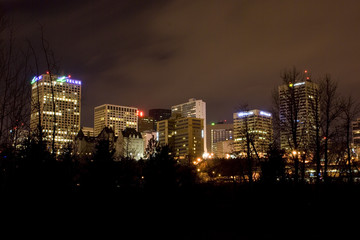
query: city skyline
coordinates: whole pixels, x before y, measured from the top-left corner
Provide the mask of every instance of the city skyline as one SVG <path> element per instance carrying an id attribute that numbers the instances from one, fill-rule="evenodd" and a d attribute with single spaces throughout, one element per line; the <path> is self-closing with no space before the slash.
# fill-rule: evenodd
<path id="1" fill-rule="evenodd" d="M 360 197 L 360 43 L 360 0 L 311 0 L 295 1 L 273 0 L 246 1 L 242 0 L 50 0 L 0 0 L 0 189 L 4 202 L 2 209 L 3 229 L 11 231 L 11 237 L 23 233 L 36 236 L 108 236 L 136 239 L 355 239 L 359 236 L 357 219 Z"/>
<path id="2" fill-rule="evenodd" d="M 344 95 L 351 94 L 356 97 L 358 90 L 357 83 L 360 72 L 358 59 L 360 34 L 358 30 L 360 4 L 355 1 L 342 2 L 326 1 L 279 2 L 275 1 L 260 2 L 222 1 L 220 5 L 217 1 L 153 1 L 144 3 L 140 1 L 122 1 L 118 2 L 102 1 L 93 2 L 89 1 L 54 1 L 47 3 L 35 0 L 30 3 L 14 0 L 2 4 L 5 13 L 13 18 L 17 39 L 27 39 L 38 41 L 40 35 L 39 24 L 43 25 L 45 36 L 59 61 L 60 69 L 83 81 L 82 126 L 92 126 L 94 107 L 106 103 L 119 105 L 134 106 L 146 112 L 154 108 L 167 108 L 191 98 L 203 99 L 208 105 L 207 122 L 215 122 L 225 120 L 231 121 L 233 113 L 237 111 L 238 106 L 247 103 L 252 107 L 271 111 L 271 91 L 281 83 L 280 73 L 285 69 L 294 66 L 301 70 L 307 69 L 313 75 L 312 80 L 328 72 L 339 84 L 339 89 Z"/>

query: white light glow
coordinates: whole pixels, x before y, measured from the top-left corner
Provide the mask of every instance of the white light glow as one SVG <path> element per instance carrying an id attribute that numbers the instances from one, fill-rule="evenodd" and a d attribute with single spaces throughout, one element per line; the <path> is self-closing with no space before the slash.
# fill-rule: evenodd
<path id="1" fill-rule="evenodd" d="M 255 114 L 251 111 L 248 112 L 240 112 L 238 113 L 238 117 L 243 117 Z"/>
<path id="2" fill-rule="evenodd" d="M 267 117 L 271 117 L 272 116 L 271 113 L 266 112 L 264 111 L 260 111 L 260 115 L 267 116 Z"/>
<path id="3" fill-rule="evenodd" d="M 296 83 L 292 86 L 296 86 L 303 85 L 306 83 L 304 82 L 298 82 L 300 83 Z"/>

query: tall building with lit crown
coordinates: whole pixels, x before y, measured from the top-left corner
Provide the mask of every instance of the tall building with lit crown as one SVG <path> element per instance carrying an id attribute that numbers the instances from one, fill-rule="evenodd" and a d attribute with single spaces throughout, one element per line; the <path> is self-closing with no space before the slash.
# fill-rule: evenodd
<path id="1" fill-rule="evenodd" d="M 51 146 L 53 138 L 54 124 L 55 126 L 55 149 L 59 155 L 61 149 L 68 143 L 72 143 L 80 128 L 81 100 L 81 87 L 82 81 L 73 79 L 69 76 L 65 76 L 51 75 L 47 73 L 33 78 L 31 82 L 32 86 L 32 95 L 31 110 L 30 127 L 32 132 L 37 131 L 39 123 L 39 114 L 41 122 L 44 140 L 47 141 L 48 148 L 51 152 Z"/>
<path id="2" fill-rule="evenodd" d="M 171 107 L 172 115 L 180 115 L 183 117 L 187 117 L 203 119 L 204 135 L 204 147 L 203 151 L 207 153 L 206 142 L 206 103 L 202 100 L 196 100 L 195 98 L 191 98 L 188 102 L 176 105 L 175 105 Z"/>
<path id="3" fill-rule="evenodd" d="M 115 135 L 119 135 L 119 133 L 127 128 L 134 128 L 138 132 L 138 109 L 135 107 L 131 107 L 123 106 L 108 104 L 104 104 L 94 108 L 94 135 L 97 136 L 101 132 L 104 127 L 109 127 L 113 129 L 115 133 Z"/>
<path id="4" fill-rule="evenodd" d="M 241 156 L 247 156 L 247 133 L 250 140 L 250 144 L 251 154 L 255 155 L 257 153 L 261 157 L 266 155 L 270 144 L 272 140 L 273 131 L 272 124 L 272 114 L 267 112 L 255 109 L 255 110 L 239 112 L 233 114 L 234 126 L 234 151 Z"/>
<path id="5" fill-rule="evenodd" d="M 315 144 L 313 144 L 316 134 L 315 127 L 316 120 L 320 115 L 319 85 L 313 82 L 311 82 L 308 76 L 307 80 L 292 82 L 278 86 L 279 99 L 280 139 L 281 148 L 288 152 L 294 149 L 295 126 L 296 128 L 296 132 L 298 147 L 297 151 L 311 151 Z"/>

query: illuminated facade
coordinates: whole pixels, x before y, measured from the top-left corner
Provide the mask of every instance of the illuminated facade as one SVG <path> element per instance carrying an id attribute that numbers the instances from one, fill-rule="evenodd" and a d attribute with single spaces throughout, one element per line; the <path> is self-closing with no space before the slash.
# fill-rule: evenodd
<path id="1" fill-rule="evenodd" d="M 202 157 L 204 150 L 204 119 L 198 118 L 184 117 L 186 118 L 179 118 L 175 119 L 175 139 L 174 143 L 175 157 L 181 159 L 192 160 L 196 158 Z"/>
<path id="2" fill-rule="evenodd" d="M 168 145 L 172 154 L 179 159 L 184 159 L 191 160 L 198 157 L 202 157 L 204 150 L 204 142 L 203 119 L 196 118 L 182 117 L 172 118 L 160 121 L 157 124 L 157 139 L 161 146 Z"/>
<path id="3" fill-rule="evenodd" d="M 154 131 L 154 119 L 152 117 L 144 116 L 139 115 L 138 122 L 138 124 L 139 132 L 150 131 Z"/>
<path id="4" fill-rule="evenodd" d="M 353 122 L 352 127 L 352 137 L 354 150 L 356 154 L 357 157 L 359 157 L 360 153 L 360 118 L 357 119 L 357 120 Z"/>
<path id="5" fill-rule="evenodd" d="M 314 146 L 313 142 L 316 135 L 315 128 L 316 116 L 320 117 L 319 94 L 319 85 L 308 80 L 281 85 L 278 87 L 280 107 L 279 115 L 280 121 L 280 138 L 281 148 L 289 152 L 294 150 L 294 142 L 291 128 L 295 129 L 294 121 L 296 121 L 296 131 L 298 146 L 298 151 L 304 151 L 311 150 Z"/>
<path id="6" fill-rule="evenodd" d="M 175 119 L 171 118 L 170 119 L 162 120 L 157 122 L 157 140 L 161 146 L 167 145 L 169 146 L 171 151 L 174 152 L 175 134 Z"/>
<path id="7" fill-rule="evenodd" d="M 225 122 L 220 122 L 218 123 L 212 123 L 207 125 L 206 129 L 207 131 L 206 135 L 207 139 L 206 141 L 207 145 L 207 150 L 211 153 L 216 153 L 216 143 L 233 139 L 233 124 L 223 123 Z"/>
<path id="8" fill-rule="evenodd" d="M 94 137 L 94 128 L 92 127 L 82 127 L 81 129 L 85 136 Z"/>
<path id="9" fill-rule="evenodd" d="M 204 152 L 207 152 L 206 143 L 206 104 L 204 101 L 200 100 L 196 100 L 195 98 L 191 98 L 188 102 L 172 106 L 171 108 L 172 114 L 173 116 L 178 115 L 182 117 L 187 117 L 203 119 L 204 133 Z"/>
<path id="10" fill-rule="evenodd" d="M 271 143 L 272 139 L 273 132 L 272 127 L 272 117 L 271 113 L 255 109 L 255 110 L 233 113 L 234 127 L 234 151 L 241 156 L 247 156 L 247 134 L 250 141 L 251 154 L 254 155 L 257 153 L 261 158 L 266 155 L 269 148 L 269 144 Z"/>
<path id="11" fill-rule="evenodd" d="M 33 78 L 31 82 L 32 86 L 32 95 L 31 110 L 30 127 L 32 132 L 36 132 L 38 130 L 39 120 L 39 113 L 40 116 L 44 140 L 46 140 L 50 152 L 53 138 L 54 125 L 55 127 L 55 149 L 59 155 L 61 149 L 68 143 L 72 143 L 80 128 L 81 98 L 81 81 L 72 79 L 71 76 L 60 76 L 47 74 L 43 74 Z"/>
<path id="12" fill-rule="evenodd" d="M 101 132 L 104 127 L 108 127 L 112 128 L 118 137 L 119 133 L 127 128 L 134 128 L 138 132 L 138 109 L 134 107 L 130 107 L 108 104 L 103 104 L 105 105 L 98 106 L 94 108 L 94 135 L 97 136 Z"/>
<path id="13" fill-rule="evenodd" d="M 218 158 L 230 158 L 234 151 L 233 146 L 234 141 L 232 140 L 226 140 L 224 141 L 220 141 L 215 143 L 215 147 L 214 156 Z"/>

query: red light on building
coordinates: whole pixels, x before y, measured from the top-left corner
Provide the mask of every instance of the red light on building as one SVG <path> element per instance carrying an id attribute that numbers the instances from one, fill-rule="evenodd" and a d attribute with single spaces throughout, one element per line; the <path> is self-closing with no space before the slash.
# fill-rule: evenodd
<path id="1" fill-rule="evenodd" d="M 137 111 L 137 115 L 140 117 L 143 117 L 144 116 L 144 112 L 142 111 Z"/>

